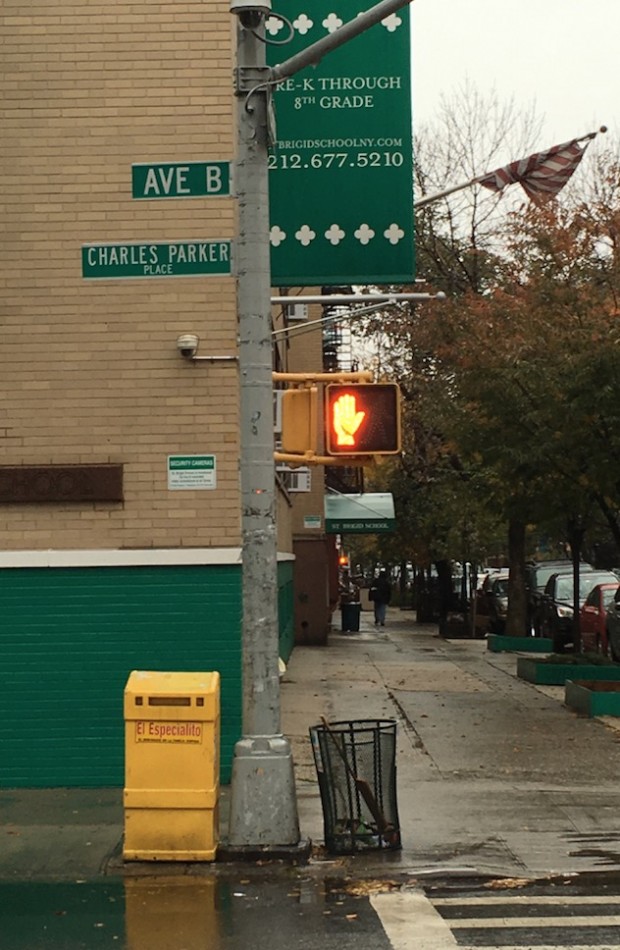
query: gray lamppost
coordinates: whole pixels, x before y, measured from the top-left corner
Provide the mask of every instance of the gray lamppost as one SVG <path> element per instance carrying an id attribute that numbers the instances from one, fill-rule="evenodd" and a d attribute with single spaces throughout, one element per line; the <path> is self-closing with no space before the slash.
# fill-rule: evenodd
<path id="1" fill-rule="evenodd" d="M 239 334 L 239 357 L 241 398 L 240 449 L 243 578 L 242 582 L 243 736 L 236 745 L 233 764 L 229 843 L 232 848 L 293 846 L 300 843 L 292 754 L 288 740 L 281 734 L 279 669 L 277 555 L 274 464 L 268 178 L 269 113 L 273 85 L 320 59 L 326 54 L 408 4 L 412 0 L 385 0 L 282 64 L 271 69 L 265 64 L 264 21 L 271 11 L 271 0 L 231 0 L 230 11 L 238 16 L 236 85 L 238 134 L 235 182 L 238 204 L 238 231 L 235 248 Z"/>

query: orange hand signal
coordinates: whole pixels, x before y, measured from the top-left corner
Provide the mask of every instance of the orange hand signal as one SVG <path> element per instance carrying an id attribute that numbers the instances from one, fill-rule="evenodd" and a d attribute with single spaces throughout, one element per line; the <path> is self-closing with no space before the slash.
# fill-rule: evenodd
<path id="1" fill-rule="evenodd" d="M 356 396 L 349 394 L 343 394 L 336 401 L 333 406 L 333 423 L 337 438 L 337 445 L 354 445 L 355 441 L 354 436 L 361 424 L 366 414 L 365 411 L 356 411 Z"/>

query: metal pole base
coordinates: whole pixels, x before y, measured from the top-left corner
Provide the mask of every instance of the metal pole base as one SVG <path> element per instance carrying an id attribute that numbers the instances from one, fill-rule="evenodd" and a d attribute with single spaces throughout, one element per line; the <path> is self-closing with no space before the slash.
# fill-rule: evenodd
<path id="1" fill-rule="evenodd" d="M 244 737 L 236 743 L 232 771 L 228 847 L 297 846 L 300 840 L 293 763 L 289 741 L 282 735 Z"/>

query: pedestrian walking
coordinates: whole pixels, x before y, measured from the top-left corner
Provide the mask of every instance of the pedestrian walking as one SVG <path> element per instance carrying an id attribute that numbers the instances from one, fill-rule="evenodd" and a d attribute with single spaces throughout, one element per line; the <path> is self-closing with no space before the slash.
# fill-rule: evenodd
<path id="1" fill-rule="evenodd" d="M 386 609 L 391 600 L 392 588 L 386 570 L 382 568 L 378 577 L 370 588 L 369 595 L 370 599 L 374 606 L 375 625 L 385 626 Z"/>

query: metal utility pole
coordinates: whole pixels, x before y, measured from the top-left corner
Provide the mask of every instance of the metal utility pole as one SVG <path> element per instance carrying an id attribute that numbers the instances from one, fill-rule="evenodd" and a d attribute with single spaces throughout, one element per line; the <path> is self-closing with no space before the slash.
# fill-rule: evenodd
<path id="1" fill-rule="evenodd" d="M 252 8 L 239 14 L 237 55 L 237 108 L 238 128 L 236 182 L 238 205 L 238 232 L 235 255 L 236 262 L 241 402 L 242 598 L 243 735 L 236 745 L 233 763 L 229 843 L 233 847 L 264 845 L 297 845 L 299 834 L 292 755 L 288 740 L 281 733 L 280 712 L 277 558 L 275 504 L 272 357 L 270 286 L 268 180 L 268 90 L 260 85 L 268 80 L 265 45 L 260 38 L 264 33 L 264 12 Z"/>
<path id="2" fill-rule="evenodd" d="M 233 763 L 229 841 L 232 848 L 295 846 L 300 839 L 292 755 L 289 741 L 281 734 L 280 711 L 277 558 L 274 464 L 268 182 L 269 109 L 273 84 L 320 60 L 326 54 L 407 4 L 412 0 L 385 0 L 274 69 L 267 67 L 263 24 L 271 9 L 271 0 L 231 0 L 230 11 L 238 16 L 236 89 L 238 126 L 236 180 L 238 207 L 238 232 L 235 254 L 237 281 L 241 407 L 241 436 L 242 569 L 243 735 L 236 745 Z"/>

